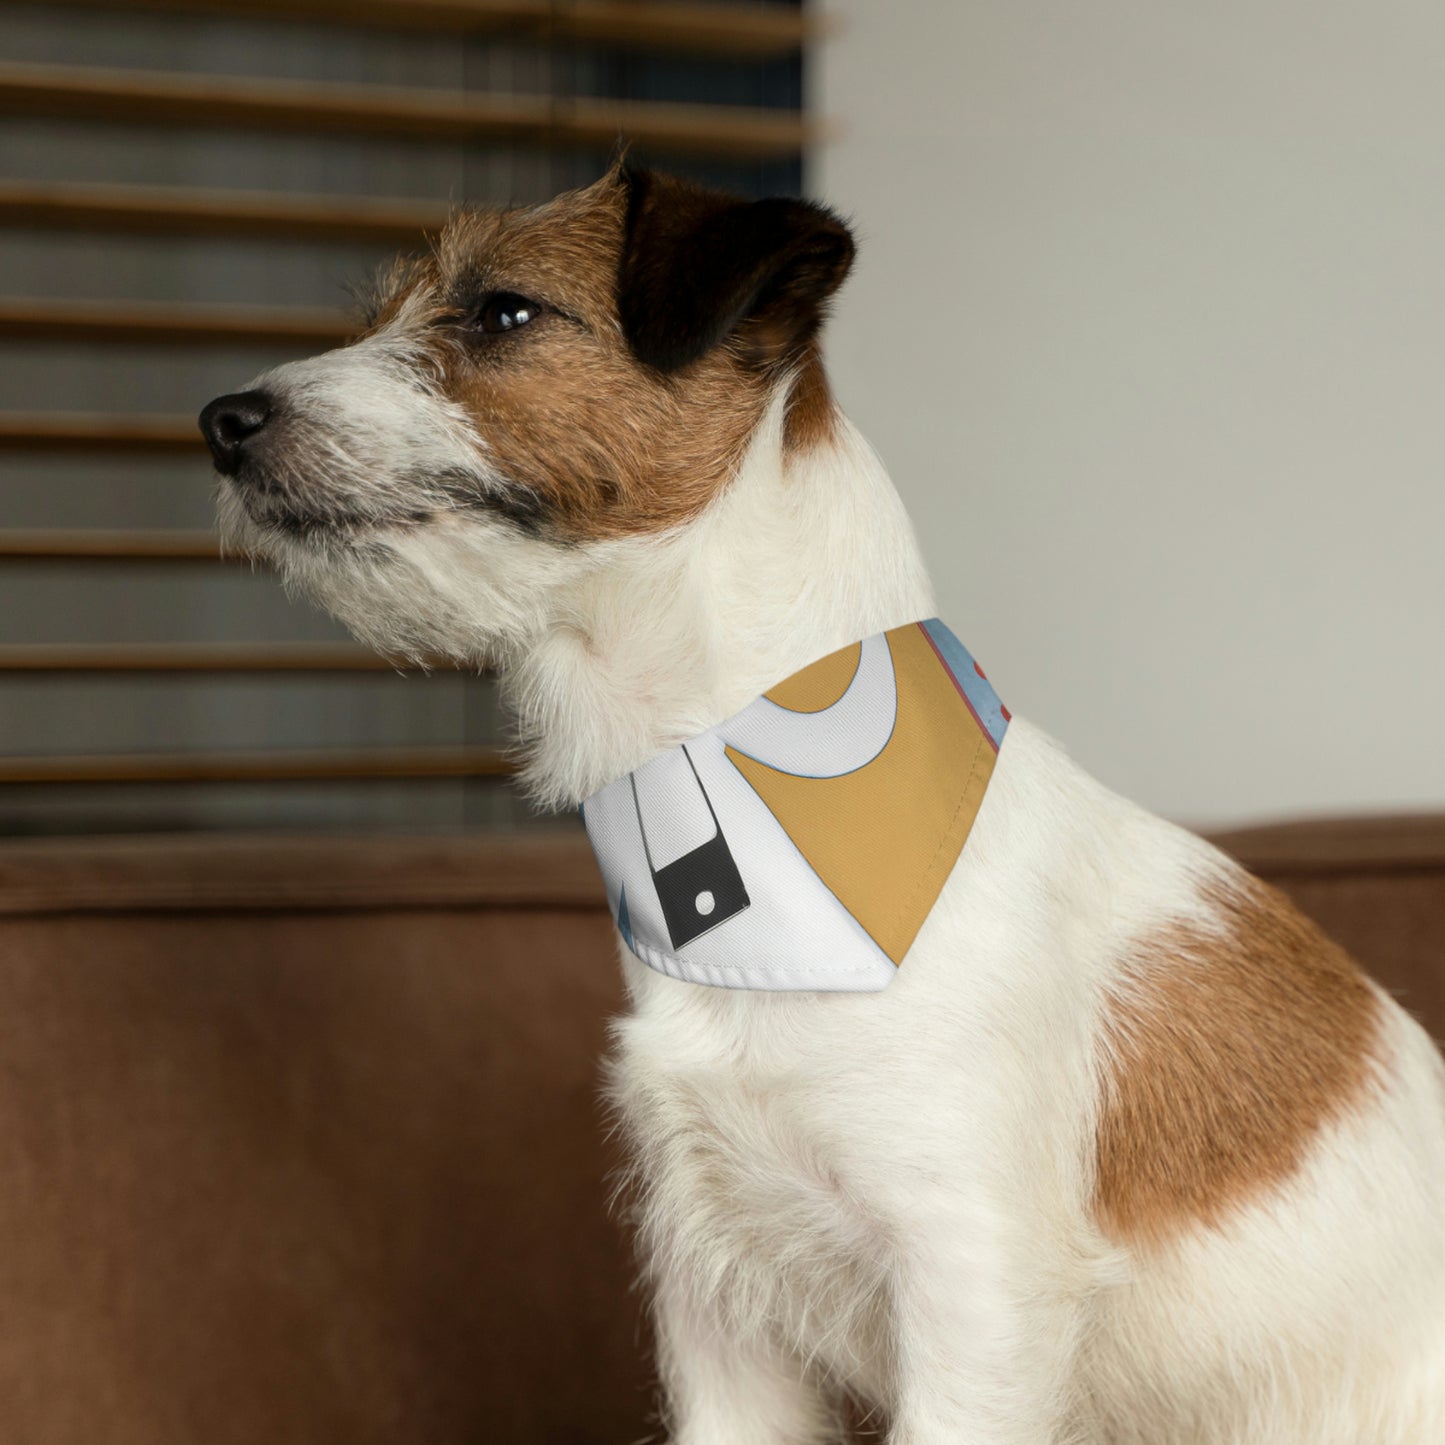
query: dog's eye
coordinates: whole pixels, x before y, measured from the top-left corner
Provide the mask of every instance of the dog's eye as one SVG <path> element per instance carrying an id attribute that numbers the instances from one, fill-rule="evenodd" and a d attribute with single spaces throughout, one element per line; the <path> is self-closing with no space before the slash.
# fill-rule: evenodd
<path id="1" fill-rule="evenodd" d="M 475 315 L 474 323 L 477 329 L 486 334 L 498 334 L 514 330 L 536 319 L 542 309 L 540 304 L 520 294 L 508 292 L 498 292 L 489 296 Z"/>

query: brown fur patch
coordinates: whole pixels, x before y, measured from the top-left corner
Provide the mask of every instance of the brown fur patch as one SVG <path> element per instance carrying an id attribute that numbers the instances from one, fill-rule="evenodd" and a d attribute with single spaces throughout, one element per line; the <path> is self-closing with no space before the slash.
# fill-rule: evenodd
<path id="1" fill-rule="evenodd" d="M 618 329 L 615 298 L 624 202 L 615 177 L 586 190 L 565 195 L 548 205 L 517 211 L 472 211 L 458 215 L 440 239 L 434 266 L 418 273 L 414 289 L 426 292 L 424 304 L 386 309 L 433 350 L 444 391 L 470 414 L 491 465 L 526 502 L 518 509 L 569 541 L 622 536 L 677 526 L 705 507 L 733 474 L 765 404 L 765 389 L 722 349 L 679 378 L 659 379 L 632 357 Z M 542 315 L 513 334 L 469 338 L 464 319 L 487 295 L 511 291 L 543 303 Z"/>
<path id="2" fill-rule="evenodd" d="M 515 491 L 514 505 L 498 508 L 567 540 L 594 540 L 673 528 L 692 519 L 728 484 L 762 416 L 776 373 L 754 364 L 744 338 L 726 340 L 680 370 L 665 374 L 639 360 L 626 340 L 618 313 L 619 270 L 626 240 L 629 192 L 616 170 L 597 184 L 535 208 L 511 211 L 479 210 L 457 214 L 440 239 L 434 258 L 401 274 L 378 310 L 378 322 L 411 334 L 431 355 L 444 392 L 466 410 L 485 444 L 487 460 Z M 821 441 L 831 424 L 832 405 L 815 347 L 809 347 L 789 410 L 787 436 L 790 446 Z M 542 304 L 540 316 L 513 333 L 481 336 L 466 321 L 488 295 L 512 291 Z"/>
<path id="3" fill-rule="evenodd" d="M 798 370 L 788 401 L 785 424 L 785 445 L 790 451 L 803 452 L 830 441 L 834 438 L 837 419 L 837 409 L 816 343 L 810 343 Z"/>
<path id="4" fill-rule="evenodd" d="M 1136 1243 L 1159 1243 L 1193 1223 L 1219 1227 L 1231 1210 L 1282 1184 L 1297 1170 L 1320 1129 L 1361 1103 L 1372 1077 L 1380 1022 L 1380 1001 L 1353 962 L 1275 890 L 1241 873 L 1236 884 L 1213 897 L 1221 927 L 1217 932 L 1193 924 L 1177 923 L 1137 947 L 1130 980 L 1114 996 L 1105 1024 L 1108 1051 L 1096 1141 L 1096 1215 L 1110 1235 Z"/>

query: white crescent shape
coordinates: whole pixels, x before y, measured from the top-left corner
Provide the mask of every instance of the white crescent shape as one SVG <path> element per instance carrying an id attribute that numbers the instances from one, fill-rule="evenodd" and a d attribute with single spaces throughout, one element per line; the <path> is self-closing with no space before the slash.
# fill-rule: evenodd
<path id="1" fill-rule="evenodd" d="M 897 708 L 897 683 L 887 638 L 882 633 L 862 641 L 857 670 L 844 695 L 828 708 L 815 712 L 795 712 L 761 697 L 717 730 L 724 744 L 775 770 L 803 777 L 832 778 L 855 771 L 873 760 L 884 749 L 895 727 Z"/>

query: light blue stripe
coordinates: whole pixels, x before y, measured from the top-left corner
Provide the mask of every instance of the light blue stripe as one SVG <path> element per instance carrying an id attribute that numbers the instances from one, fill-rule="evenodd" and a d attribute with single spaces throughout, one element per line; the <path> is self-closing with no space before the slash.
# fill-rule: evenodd
<path id="1" fill-rule="evenodd" d="M 945 624 L 935 617 L 921 624 L 934 643 L 980 721 L 996 746 L 1001 745 L 1008 723 L 1001 701 L 991 685 L 977 670 L 973 657 Z"/>

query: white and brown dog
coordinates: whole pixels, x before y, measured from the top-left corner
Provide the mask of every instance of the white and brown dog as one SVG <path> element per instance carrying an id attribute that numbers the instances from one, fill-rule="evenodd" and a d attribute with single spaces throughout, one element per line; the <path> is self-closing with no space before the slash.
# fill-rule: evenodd
<path id="1" fill-rule="evenodd" d="M 664 976 L 622 949 L 633 1009 L 617 1026 L 613 1092 L 635 1152 L 670 1429 L 683 1445 L 796 1445 L 833 1439 L 845 1395 L 876 1406 L 895 1445 L 1418 1445 L 1445 1440 L 1445 1073 L 1424 1032 L 1290 906 L 1200 840 L 1108 793 L 1025 721 L 1010 725 L 969 840 L 887 989 L 825 992 L 710 988 Z M 520 727 L 529 784 L 548 805 L 577 804 L 666 750 L 710 729 L 816 658 L 933 613 L 929 583 L 908 521 L 879 460 L 833 405 L 815 344 L 823 311 L 853 258 L 849 231 L 827 210 L 792 200 L 741 202 L 656 174 L 616 169 L 596 185 L 535 208 L 458 214 L 430 256 L 395 271 L 361 340 L 319 358 L 281 367 L 205 410 L 225 532 L 386 652 L 497 666 Z"/>

